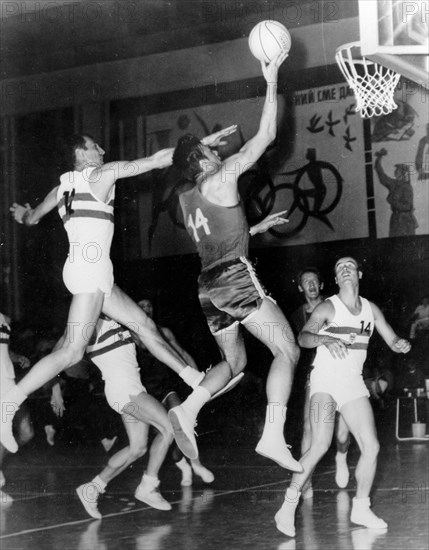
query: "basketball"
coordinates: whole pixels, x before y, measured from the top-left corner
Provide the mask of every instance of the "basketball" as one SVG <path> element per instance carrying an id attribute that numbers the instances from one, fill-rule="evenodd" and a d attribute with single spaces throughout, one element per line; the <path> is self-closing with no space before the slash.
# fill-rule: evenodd
<path id="1" fill-rule="evenodd" d="M 269 63 L 275 56 L 279 54 L 281 50 L 288 52 L 291 46 L 291 37 L 289 32 L 285 26 L 277 21 L 269 20 L 259 22 L 256 26 L 254 26 L 249 36 L 249 48 L 254 57 L 259 60 Z"/>

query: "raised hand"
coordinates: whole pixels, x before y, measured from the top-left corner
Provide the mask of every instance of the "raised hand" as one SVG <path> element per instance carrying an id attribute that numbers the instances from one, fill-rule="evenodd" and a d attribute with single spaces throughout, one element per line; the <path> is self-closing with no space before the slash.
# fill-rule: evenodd
<path id="1" fill-rule="evenodd" d="M 282 50 L 277 56 L 273 58 L 271 62 L 267 64 L 263 61 L 261 61 L 261 66 L 263 75 L 268 84 L 277 83 L 278 71 L 280 66 L 285 60 L 288 56 L 288 52 Z"/>
<path id="2" fill-rule="evenodd" d="M 223 141 L 223 137 L 224 138 L 230 135 L 236 131 L 238 126 L 235 124 L 223 129 L 204 138 L 200 141 L 205 145 L 211 147 L 216 147 L 227 144 L 227 141 Z"/>

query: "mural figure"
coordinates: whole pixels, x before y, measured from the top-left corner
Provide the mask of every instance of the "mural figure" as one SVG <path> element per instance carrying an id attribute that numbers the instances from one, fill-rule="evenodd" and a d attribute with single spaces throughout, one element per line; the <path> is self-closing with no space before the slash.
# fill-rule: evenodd
<path id="1" fill-rule="evenodd" d="M 268 231 L 279 238 L 289 238 L 298 233 L 303 229 L 310 216 L 317 218 L 331 229 L 335 230 L 327 216 L 327 215 L 335 209 L 341 199 L 343 178 L 334 165 L 325 161 L 317 160 L 317 151 L 313 148 L 307 148 L 306 158 L 309 162 L 300 168 L 296 170 L 279 174 L 285 176 L 294 176 L 293 183 L 282 183 L 275 188 L 276 192 L 286 191 L 290 196 L 283 208 L 287 208 L 289 222 L 285 233 L 273 227 Z M 332 192 L 333 199 L 325 202 L 329 190 Z"/>
<path id="2" fill-rule="evenodd" d="M 429 179 L 429 122 L 426 126 L 426 135 L 422 138 L 419 141 L 418 147 L 415 160 L 415 165 L 418 172 L 418 180 L 424 180 Z"/>
<path id="3" fill-rule="evenodd" d="M 381 161 L 382 157 L 388 154 L 384 148 L 375 153 L 376 159 L 375 164 L 375 168 L 381 184 L 388 189 L 389 192 L 386 200 L 390 204 L 392 213 L 389 226 L 389 236 L 392 237 L 400 236 L 415 235 L 415 230 L 418 225 L 417 221 L 414 215 L 413 196 L 413 191 L 410 180 L 409 167 L 407 164 L 396 164 L 393 178 L 389 177 L 384 171 Z"/>
<path id="4" fill-rule="evenodd" d="M 372 142 L 391 141 L 407 141 L 414 135 L 415 131 L 413 128 L 415 123 L 415 119 L 418 115 L 414 108 L 404 101 L 396 100 L 398 108 L 387 115 L 379 117 L 376 121 L 373 129 Z"/>

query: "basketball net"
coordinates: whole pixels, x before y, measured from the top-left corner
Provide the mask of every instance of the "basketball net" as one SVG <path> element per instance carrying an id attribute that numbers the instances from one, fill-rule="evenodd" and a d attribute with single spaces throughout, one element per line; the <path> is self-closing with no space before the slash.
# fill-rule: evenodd
<path id="1" fill-rule="evenodd" d="M 343 74 L 354 93 L 356 98 L 356 106 L 355 111 L 360 113 L 363 118 L 367 118 L 389 114 L 397 108 L 394 98 L 394 91 L 397 85 L 401 75 L 390 69 L 371 61 L 364 57 L 357 58 L 353 58 L 352 49 L 359 49 L 360 54 L 360 42 L 354 42 L 339 47 L 336 51 L 335 58 Z M 361 68 L 358 74 L 357 68 Z"/>

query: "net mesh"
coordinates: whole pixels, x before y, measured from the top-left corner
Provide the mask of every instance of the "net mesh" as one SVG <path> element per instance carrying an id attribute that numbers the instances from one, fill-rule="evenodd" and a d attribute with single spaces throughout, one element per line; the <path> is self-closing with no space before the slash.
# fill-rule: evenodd
<path id="1" fill-rule="evenodd" d="M 343 74 L 354 93 L 356 100 L 356 106 L 355 110 L 360 113 L 363 118 L 367 118 L 389 114 L 397 108 L 394 98 L 394 92 L 401 75 L 390 69 L 371 61 L 364 57 L 357 58 L 353 58 L 353 54 L 360 53 L 360 43 L 351 43 L 344 45 L 337 49 L 336 54 L 336 60 Z M 359 73 L 357 68 L 360 68 Z"/>

